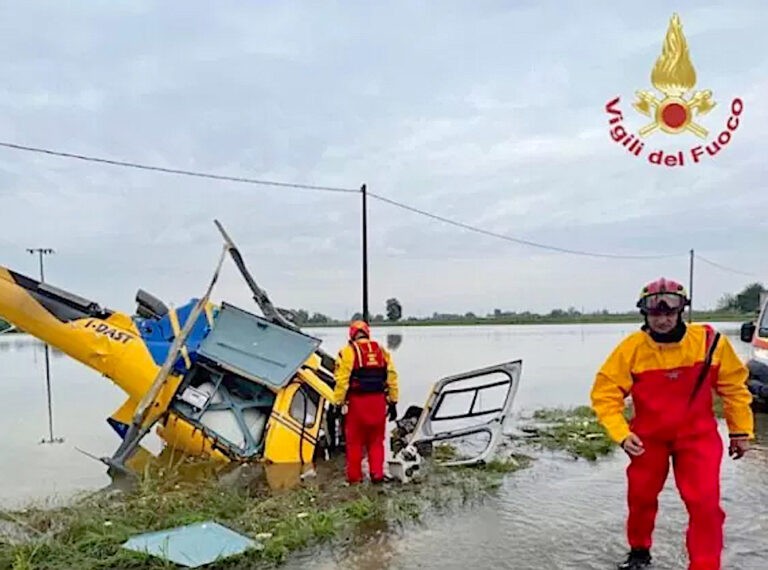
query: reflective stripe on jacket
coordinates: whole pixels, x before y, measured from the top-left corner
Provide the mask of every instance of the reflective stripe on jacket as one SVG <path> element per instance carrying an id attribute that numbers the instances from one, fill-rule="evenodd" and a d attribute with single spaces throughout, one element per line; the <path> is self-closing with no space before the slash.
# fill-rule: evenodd
<path id="1" fill-rule="evenodd" d="M 361 339 L 347 344 L 339 351 L 334 374 L 336 385 L 334 391 L 334 399 L 338 406 L 345 401 L 347 393 L 361 387 L 359 384 L 369 382 L 373 384 L 383 380 L 383 390 L 387 395 L 387 399 L 393 403 L 397 403 L 399 395 L 398 377 L 389 352 L 373 340 Z M 361 365 L 369 364 L 370 368 Z"/>
<path id="2" fill-rule="evenodd" d="M 694 399 L 690 399 L 706 355 L 707 325 L 687 325 L 687 330 L 681 342 L 664 344 L 655 342 L 645 331 L 638 331 L 628 336 L 613 350 L 597 373 L 591 393 L 592 406 L 599 420 L 616 443 L 623 441 L 631 431 L 641 437 L 653 437 L 667 440 L 716 428 L 712 394 L 713 390 L 722 398 L 725 417 L 730 434 L 754 437 L 753 415 L 750 406 L 752 398 L 746 384 L 748 370 L 735 352 L 728 338 L 722 334 L 714 353 L 710 369 Z M 624 417 L 625 399 L 628 395 L 632 398 L 634 414 L 630 424 Z"/>

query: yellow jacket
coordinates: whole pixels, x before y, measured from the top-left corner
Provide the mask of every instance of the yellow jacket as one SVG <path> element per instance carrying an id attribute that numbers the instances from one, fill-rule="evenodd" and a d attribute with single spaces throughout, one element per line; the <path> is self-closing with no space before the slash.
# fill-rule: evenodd
<path id="1" fill-rule="evenodd" d="M 334 391 L 334 401 L 336 405 L 341 405 L 345 402 L 351 373 L 354 364 L 355 354 L 354 350 L 350 343 L 341 348 L 338 354 L 334 375 L 336 384 Z M 399 394 L 398 375 L 394 367 L 391 356 L 383 346 L 379 345 L 383 353 L 387 363 L 387 377 L 386 381 L 387 393 L 387 398 L 390 403 L 398 403 Z M 354 342 L 360 343 L 371 342 L 367 339 L 361 339 Z"/>
<path id="2" fill-rule="evenodd" d="M 638 331 L 628 336 L 613 350 L 597 373 L 591 392 L 592 407 L 598 419 L 615 442 L 620 443 L 632 432 L 640 436 L 672 438 L 717 427 L 713 409 L 712 391 L 722 398 L 726 422 L 731 436 L 754 437 L 753 413 L 750 406 L 752 397 L 746 385 L 748 371 L 725 335 L 721 335 L 712 360 L 710 371 L 694 400 L 690 398 L 705 357 L 705 325 L 689 324 L 686 333 L 680 342 L 664 344 L 655 342 L 645 331 Z M 635 414 L 630 424 L 624 417 L 625 399 L 631 395 Z"/>

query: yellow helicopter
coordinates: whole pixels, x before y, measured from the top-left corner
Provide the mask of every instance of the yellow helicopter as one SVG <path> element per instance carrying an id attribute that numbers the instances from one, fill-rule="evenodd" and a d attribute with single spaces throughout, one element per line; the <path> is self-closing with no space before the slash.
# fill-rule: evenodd
<path id="1" fill-rule="evenodd" d="M 320 348 L 321 339 L 303 333 L 290 317 L 290 311 L 276 308 L 248 271 L 239 250 L 218 220 L 214 221 L 223 238 L 223 249 L 205 294 L 175 310 L 140 288 L 137 294 L 135 316 L 105 308 L 92 301 L 0 266 L 0 318 L 109 378 L 128 395 L 126 400 L 107 420 L 123 441 L 112 456 L 99 458 L 113 475 L 131 473 L 130 461 L 153 426 L 169 448 L 187 455 L 207 457 L 224 462 L 264 461 L 273 464 L 308 464 L 330 451 L 343 447 L 343 420 L 333 399 L 335 359 Z M 444 378 L 433 384 L 424 407 L 411 406 L 395 426 L 389 470 L 395 477 L 407 482 L 419 471 L 422 454 L 434 443 L 479 436 L 486 441 L 468 456 L 441 462 L 446 465 L 484 462 L 497 446 L 519 384 L 522 360 L 516 360 Z M 223 301 L 218 307 L 209 300 L 227 253 L 233 259 L 264 316 L 258 316 Z"/>
<path id="2" fill-rule="evenodd" d="M 127 394 L 127 400 L 107 420 L 123 440 L 113 457 L 101 460 L 120 472 L 152 426 L 167 444 L 183 453 L 228 461 L 263 459 L 275 463 L 308 463 L 315 457 L 327 402 L 332 400 L 334 359 L 319 348 L 321 341 L 300 331 L 283 310 L 274 308 L 266 293 L 256 285 L 234 243 L 219 222 L 215 222 L 225 241 L 213 276 L 204 295 L 174 310 L 141 289 L 136 296 L 137 308 L 135 316 L 101 307 L 96 303 L 0 266 L 0 316 L 19 330 L 28 333 L 109 378 Z M 209 299 L 228 252 L 241 271 L 265 317 L 257 316 L 225 302 L 216 307 Z"/>

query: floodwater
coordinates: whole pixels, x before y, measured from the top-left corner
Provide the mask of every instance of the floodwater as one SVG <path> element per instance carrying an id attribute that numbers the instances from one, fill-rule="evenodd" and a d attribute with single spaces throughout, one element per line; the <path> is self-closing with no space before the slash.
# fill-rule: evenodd
<path id="1" fill-rule="evenodd" d="M 507 478 L 497 498 L 397 534 L 381 536 L 363 550 L 345 550 L 296 558 L 288 567 L 322 570 L 329 568 L 461 568 L 476 565 L 483 568 L 568 569 L 610 568 L 624 554 L 625 476 L 626 457 L 619 453 L 593 464 L 551 456 L 542 457 L 534 466 Z M 76 447 L 98 456 L 113 454 L 119 440 L 104 420 L 122 403 L 124 396 L 111 382 L 61 354 L 52 352 L 53 435 L 64 443 L 39 443 L 49 438 L 42 345 L 22 335 L 0 335 L 0 361 L 4 388 L 0 400 L 0 454 L 4 465 L 0 472 L 0 507 L 15 507 L 35 502 L 64 500 L 75 492 L 103 487 L 110 484 L 103 465 L 78 452 Z M 381 339 L 389 345 L 401 378 L 401 414 L 408 404 L 423 404 L 432 383 L 442 377 L 515 359 L 523 359 L 523 374 L 514 410 L 520 412 L 546 406 L 586 404 L 594 372 L 617 341 L 637 327 L 631 324 L 601 325 L 548 325 L 453 327 L 396 327 L 379 329 Z M 736 463 L 726 457 L 723 463 L 723 505 L 727 512 L 725 568 L 750 570 L 768 568 L 768 452 L 759 446 Z M 687 516 L 670 477 L 660 500 L 654 551 L 657 568 L 686 569 L 683 531 Z M 325 350 L 335 353 L 344 341 L 345 329 L 306 329 L 322 339 Z M 715 323 L 728 336 L 739 354 L 746 358 L 748 347 L 738 339 L 738 323 Z M 757 416 L 759 435 L 768 436 L 768 416 Z M 151 441 L 147 447 L 159 451 L 159 442 Z"/>

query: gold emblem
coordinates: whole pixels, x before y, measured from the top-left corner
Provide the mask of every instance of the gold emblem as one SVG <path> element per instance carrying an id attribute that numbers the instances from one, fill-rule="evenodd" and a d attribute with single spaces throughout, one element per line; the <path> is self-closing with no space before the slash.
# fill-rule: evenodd
<path id="1" fill-rule="evenodd" d="M 711 90 L 696 91 L 687 101 L 683 96 L 696 85 L 696 73 L 689 57 L 688 48 L 678 16 L 675 12 L 671 19 L 663 45 L 661 54 L 657 60 L 651 74 L 651 82 L 656 89 L 665 95 L 661 100 L 657 99 L 652 92 L 645 90 L 636 91 L 637 101 L 632 105 L 635 109 L 646 116 L 653 117 L 654 121 L 639 130 L 639 135 L 644 138 L 659 129 L 669 134 L 678 134 L 685 131 L 689 131 L 702 138 L 707 136 L 708 130 L 693 121 L 694 113 L 698 116 L 708 113 L 716 104 L 711 98 L 712 94 Z"/>

